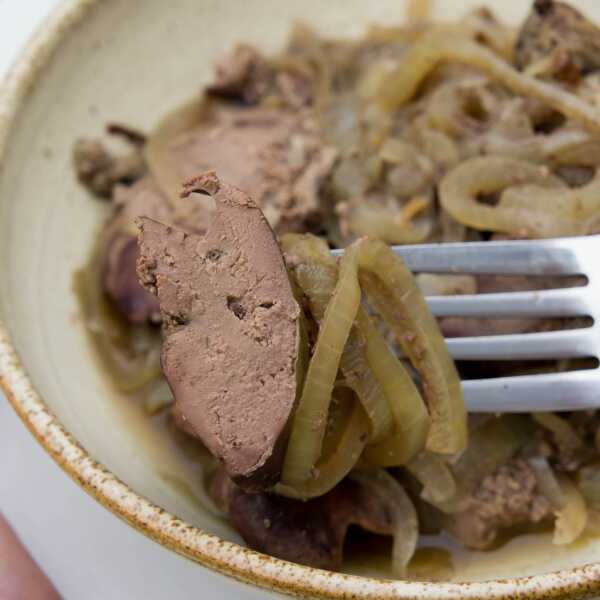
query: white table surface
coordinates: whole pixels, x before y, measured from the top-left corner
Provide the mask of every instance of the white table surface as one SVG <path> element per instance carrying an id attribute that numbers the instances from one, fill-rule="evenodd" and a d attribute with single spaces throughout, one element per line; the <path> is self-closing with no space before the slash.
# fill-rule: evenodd
<path id="1" fill-rule="evenodd" d="M 102 507 L 69 479 L 36 442 L 19 420 L 4 397 L 0 393 L 0 509 L 11 523 L 34 557 L 49 576 L 66 600 L 114 600 L 211 599 L 215 598 L 256 599 L 274 596 L 211 572 L 163 548 L 135 531 Z M 20 48 L 46 15 L 61 0 L 0 0 L 0 78 L 18 54 Z"/>

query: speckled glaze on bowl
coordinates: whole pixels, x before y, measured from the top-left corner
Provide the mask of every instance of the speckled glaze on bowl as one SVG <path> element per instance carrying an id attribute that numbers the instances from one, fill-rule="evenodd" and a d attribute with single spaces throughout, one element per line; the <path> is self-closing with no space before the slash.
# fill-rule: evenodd
<path id="1" fill-rule="evenodd" d="M 237 40 L 250 41 L 270 51 L 283 43 L 292 21 L 302 18 L 328 34 L 351 35 L 360 33 L 368 21 L 397 22 L 403 17 L 402 2 L 387 0 L 369 4 L 368 12 L 364 0 L 305 0 L 301 3 L 279 0 L 170 0 L 73 0 L 62 4 L 30 43 L 0 89 L 0 385 L 24 423 L 65 471 L 104 506 L 156 541 L 208 567 L 244 581 L 289 594 L 321 598 L 510 599 L 584 598 L 600 593 L 600 540 L 510 563 L 510 547 L 503 556 L 492 555 L 478 572 L 464 570 L 463 577 L 477 582 L 436 584 L 412 583 L 325 572 L 278 560 L 246 549 L 227 525 L 199 505 L 197 497 L 169 484 L 174 474 L 187 475 L 173 454 L 158 446 L 146 424 L 129 415 L 129 408 L 115 401 L 95 362 L 80 321 L 72 289 L 72 272 L 83 263 L 106 208 L 87 199 L 73 179 L 69 151 L 75 137 L 99 134 L 104 122 L 114 119 L 147 130 L 164 111 L 193 95 L 209 79 L 213 60 Z M 478 2 L 438 0 L 435 12 L 444 17 L 456 17 Z M 502 2 L 502 17 L 515 21 L 524 15 L 526 4 L 517 0 Z M 594 0 L 582 0 L 576 4 L 600 20 L 600 5 Z"/>

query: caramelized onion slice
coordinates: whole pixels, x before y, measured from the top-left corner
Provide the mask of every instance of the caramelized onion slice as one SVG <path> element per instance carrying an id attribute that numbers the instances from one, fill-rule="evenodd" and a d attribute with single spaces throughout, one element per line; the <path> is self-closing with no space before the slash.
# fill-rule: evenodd
<path id="1" fill-rule="evenodd" d="M 440 457 L 427 451 L 423 451 L 407 464 L 407 470 L 420 482 L 423 487 L 420 495 L 422 499 L 443 511 L 447 511 L 452 504 L 457 500 L 458 490 L 454 477 L 447 463 Z"/>
<path id="2" fill-rule="evenodd" d="M 504 415 L 491 418 L 470 433 L 469 444 L 465 452 L 450 466 L 462 493 L 469 493 L 487 476 L 493 473 L 500 466 L 509 461 L 511 457 L 529 441 L 533 432 L 533 428 L 529 417 L 521 415 Z"/>
<path id="3" fill-rule="evenodd" d="M 596 175 L 588 184 L 581 187 L 564 189 L 557 188 L 549 189 L 535 185 L 526 185 L 516 187 L 506 190 L 501 199 L 498 207 L 500 211 L 519 211 L 523 217 L 528 219 L 528 230 L 536 237 L 561 237 L 583 235 L 590 233 L 597 225 L 597 220 L 600 213 L 600 175 Z"/>
<path id="4" fill-rule="evenodd" d="M 583 442 L 570 423 L 558 415 L 553 413 L 532 413 L 532 418 L 543 427 L 554 434 L 557 443 L 562 447 L 572 450 L 577 450 L 583 447 Z"/>
<path id="5" fill-rule="evenodd" d="M 181 176 L 174 161 L 171 151 L 171 144 L 176 137 L 183 133 L 188 132 L 200 123 L 206 114 L 206 105 L 202 99 L 195 98 L 167 115 L 162 119 L 149 137 L 144 148 L 144 156 L 151 172 L 165 195 L 174 207 L 178 203 L 181 186 Z"/>
<path id="6" fill-rule="evenodd" d="M 145 385 L 161 376 L 159 333 L 146 325 L 130 325 L 113 309 L 102 288 L 100 262 L 96 248 L 90 260 L 75 276 L 75 287 L 85 325 L 96 343 L 101 361 L 106 370 L 111 383 L 116 390 L 123 393 L 130 393 L 139 390 Z"/>
<path id="7" fill-rule="evenodd" d="M 275 486 L 275 493 L 288 497 L 305 500 L 321 496 L 332 489 L 348 474 L 358 461 L 365 446 L 369 433 L 364 411 L 360 403 L 352 393 L 344 394 L 335 389 L 333 405 L 330 411 L 328 429 L 323 441 L 322 454 L 313 471 L 313 476 L 300 485 L 291 486 L 280 483 Z"/>
<path id="8" fill-rule="evenodd" d="M 585 530 L 587 522 L 587 511 L 584 499 L 579 491 L 570 479 L 563 475 L 558 477 L 558 481 L 561 489 L 564 503 L 564 507 L 556 512 L 555 530 L 553 536 L 553 543 L 557 545 L 564 545 L 572 543 L 578 539 Z"/>
<path id="9" fill-rule="evenodd" d="M 294 487 L 300 486 L 311 477 L 313 468 L 320 455 L 332 392 L 343 351 L 360 307 L 361 296 L 359 273 L 372 305 L 377 308 L 397 337 L 414 366 L 421 375 L 424 391 L 433 420 L 426 443 L 432 451 L 451 454 L 463 451 L 467 442 L 466 413 L 459 379 L 443 338 L 411 274 L 399 258 L 384 243 L 363 239 L 347 248 L 340 265 L 338 281 L 324 315 L 298 407 L 294 417 L 282 474 L 282 483 Z"/>
<path id="10" fill-rule="evenodd" d="M 401 206 L 393 207 L 370 201 L 366 199 L 359 203 L 353 203 L 348 207 L 346 219 L 348 228 L 355 236 L 367 236 L 381 240 L 391 245 L 400 244 L 415 244 L 425 241 L 430 235 L 433 229 L 433 219 L 427 216 L 415 218 L 415 215 L 407 215 Z M 421 201 L 422 196 L 412 199 Z"/>
<path id="11" fill-rule="evenodd" d="M 281 244 L 283 250 L 294 257 L 294 261 L 299 261 L 292 270 L 296 282 L 309 301 L 311 312 L 317 322 L 321 322 L 336 285 L 338 274 L 337 261 L 331 256 L 327 244 L 321 239 L 311 235 L 288 234 L 282 237 Z M 388 401 L 379 382 L 373 373 L 367 359 L 367 332 L 358 327 L 353 326 L 340 361 L 340 368 L 347 384 L 357 395 L 370 422 L 370 441 L 376 441 L 388 436 L 392 429 L 393 415 Z"/>
<path id="12" fill-rule="evenodd" d="M 393 354 L 381 334 L 375 327 L 366 313 L 362 310 L 358 315 L 359 328 L 364 332 L 367 338 L 367 358 L 391 405 L 394 417 L 394 430 L 388 438 L 380 442 L 368 446 L 364 455 L 366 460 L 372 464 L 384 467 L 398 466 L 406 464 L 422 450 L 425 445 L 430 427 L 430 420 L 426 407 L 416 386 L 406 368 Z"/>
<path id="13" fill-rule="evenodd" d="M 401 578 L 406 577 L 408 563 L 414 554 L 418 540 L 419 530 L 417 514 L 414 506 L 408 495 L 398 481 L 383 469 L 356 469 L 351 474 L 351 478 L 370 489 L 375 496 L 385 499 L 389 503 L 395 531 L 392 555 L 392 569 L 395 576 Z"/>
<path id="14" fill-rule="evenodd" d="M 397 359 L 363 308 L 358 309 L 356 325 L 352 330 L 340 362 L 340 367 L 347 384 L 357 393 L 371 421 L 370 447 L 366 455 L 370 463 L 380 466 L 395 466 L 405 464 L 423 448 L 429 427 L 428 414 L 418 391 L 407 371 Z M 300 286 L 309 299 L 313 315 L 320 321 L 333 291 L 337 277 L 337 265 L 324 241 L 312 236 L 289 234 L 282 239 L 282 247 L 301 262 L 293 270 Z"/>
<path id="15" fill-rule="evenodd" d="M 424 80 L 440 62 L 457 62 L 478 68 L 495 79 L 501 82 L 517 94 L 535 98 L 542 101 L 552 108 L 595 132 L 600 132 L 600 114 L 594 107 L 556 85 L 544 82 L 522 73 L 500 58 L 490 50 L 460 34 L 455 28 L 440 26 L 424 36 L 410 50 L 381 88 L 377 92 L 376 98 L 386 110 L 391 111 L 398 109 L 413 97 Z"/>
<path id="16" fill-rule="evenodd" d="M 570 190 L 556 177 L 550 174 L 547 169 L 527 162 L 506 157 L 489 156 L 474 158 L 464 162 L 447 174 L 442 180 L 439 187 L 440 201 L 443 207 L 453 218 L 467 226 L 482 230 L 534 237 L 550 237 L 574 234 L 579 226 L 582 230 L 587 224 L 596 203 L 600 201 L 590 184 L 584 188 Z M 506 190 L 496 206 L 491 206 L 478 201 L 479 196 L 498 193 Z"/>
<path id="17" fill-rule="evenodd" d="M 454 454 L 464 451 L 467 444 L 466 410 L 459 377 L 435 318 L 430 312 L 412 274 L 388 246 L 379 241 L 361 240 L 347 249 L 342 262 L 355 261 L 360 268 L 360 280 L 370 304 L 378 311 L 395 335 L 405 354 L 421 377 L 423 392 L 431 418 L 431 425 L 427 440 L 427 448 L 435 453 Z"/>
<path id="18" fill-rule="evenodd" d="M 554 545 L 567 545 L 577 540 L 585 530 L 587 522 L 587 511 L 584 498 L 573 482 L 565 475 L 555 475 L 546 458 L 537 455 L 528 460 L 536 475 L 540 489 L 552 506 L 556 517 L 553 541 Z"/>
<path id="19" fill-rule="evenodd" d="M 596 461 L 590 464 L 584 466 L 577 472 L 577 484 L 587 503 L 592 509 L 599 511 L 600 509 L 600 463 Z"/>
<path id="20" fill-rule="evenodd" d="M 313 476 L 313 469 L 321 453 L 331 398 L 341 358 L 360 304 L 361 294 L 355 266 L 347 261 L 342 261 L 338 280 L 321 322 L 318 336 L 308 368 L 301 396 L 292 423 L 292 428 L 284 461 L 281 482 L 285 485 L 299 489 Z"/>

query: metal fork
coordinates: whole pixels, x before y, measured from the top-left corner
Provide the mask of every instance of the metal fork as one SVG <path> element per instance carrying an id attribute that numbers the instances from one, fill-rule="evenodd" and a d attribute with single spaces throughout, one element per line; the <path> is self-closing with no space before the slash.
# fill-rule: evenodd
<path id="1" fill-rule="evenodd" d="M 455 359 L 485 361 L 555 359 L 591 357 L 600 358 L 600 326 L 597 318 L 600 314 L 600 235 L 584 237 L 533 241 L 483 242 L 394 246 L 394 250 L 413 272 L 457 274 L 579 276 L 587 277 L 587 284 L 581 287 L 487 294 L 427 297 L 428 304 L 436 316 L 509 318 L 516 317 L 592 317 L 593 324 L 586 328 L 534 333 L 455 338 L 447 338 L 449 350 Z M 527 375 L 463 381 L 463 388 L 468 409 L 472 412 L 518 412 L 565 411 L 600 408 L 600 368 L 559 373 Z"/>

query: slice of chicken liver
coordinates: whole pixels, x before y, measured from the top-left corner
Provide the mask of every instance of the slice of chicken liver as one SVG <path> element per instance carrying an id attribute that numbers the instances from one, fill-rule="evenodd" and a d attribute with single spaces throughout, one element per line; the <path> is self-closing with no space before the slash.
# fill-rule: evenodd
<path id="1" fill-rule="evenodd" d="M 515 46 L 515 61 L 518 68 L 523 69 L 545 58 L 553 58 L 553 70 L 555 78 L 569 82 L 577 82 L 582 75 L 600 69 L 600 28 L 586 18 L 576 9 L 565 3 L 552 0 L 535 0 L 530 13 L 519 33 Z"/>
<path id="2" fill-rule="evenodd" d="M 319 190 L 322 182 L 329 174 L 338 154 L 334 148 L 324 145 L 310 120 L 288 111 L 269 109 L 242 109 L 225 105 L 219 107 L 210 120 L 176 139 L 172 145 L 173 162 L 182 180 L 209 169 L 216 169 L 224 179 L 246 191 L 259 206 L 276 232 L 318 230 L 323 217 L 322 203 L 319 198 Z M 104 287 L 114 304 L 129 321 L 139 323 L 156 320 L 157 310 L 155 299 L 139 286 L 134 267 L 137 252 L 132 231 L 134 220 L 141 215 L 172 225 L 176 225 L 186 231 L 203 233 L 210 219 L 211 206 L 190 210 L 171 205 L 152 176 L 147 176 L 131 187 L 117 186 L 113 195 L 114 213 L 107 227 L 104 250 Z"/>
<path id="3" fill-rule="evenodd" d="M 140 256 L 138 267 L 140 282 L 158 297 L 163 323 L 162 367 L 173 393 L 179 411 L 191 429 L 222 462 L 228 474 L 245 488 L 265 489 L 279 479 L 290 419 L 296 400 L 300 309 L 293 295 L 283 258 L 273 233 L 261 211 L 245 193 L 222 182 L 211 172 L 194 179 L 187 189 L 213 196 L 215 206 L 212 222 L 205 235 L 194 234 L 147 218 L 140 219 Z M 197 196 L 185 201 L 211 203 L 210 199 Z"/>
<path id="4" fill-rule="evenodd" d="M 314 118 L 301 112 L 268 108 L 242 108 L 221 104 L 214 112 L 210 121 L 175 139 L 171 145 L 171 161 L 182 181 L 206 170 L 216 170 L 223 180 L 244 190 L 262 210 L 276 233 L 318 231 L 325 216 L 324 205 L 319 196 L 320 187 L 330 174 L 337 158 L 337 150 L 323 141 Z"/>
<path id="5" fill-rule="evenodd" d="M 393 508 L 377 495 L 359 483 L 346 479 L 325 495 L 308 501 L 295 500 L 269 493 L 248 493 L 239 487 L 221 471 L 216 473 L 210 483 L 210 493 L 215 501 L 228 515 L 232 524 L 251 548 L 282 559 L 329 570 L 339 570 L 342 562 L 344 542 L 349 525 L 357 525 L 370 532 L 382 535 L 394 534 Z"/>
<path id="6" fill-rule="evenodd" d="M 161 220 L 169 220 L 170 214 L 169 207 L 164 196 L 151 176 L 146 176 L 131 187 L 117 186 L 113 193 L 114 212 L 103 234 L 102 243 L 102 273 L 104 290 L 121 314 L 125 316 L 131 323 L 141 324 L 160 320 L 158 303 L 155 297 L 139 284 L 136 272 L 137 259 L 139 255 L 134 222 L 138 216 L 145 215 Z"/>

